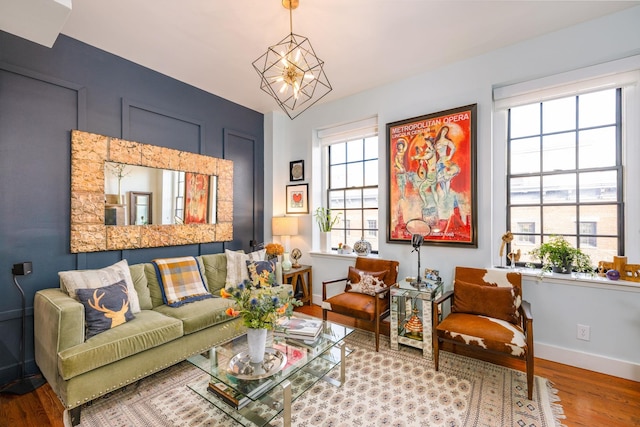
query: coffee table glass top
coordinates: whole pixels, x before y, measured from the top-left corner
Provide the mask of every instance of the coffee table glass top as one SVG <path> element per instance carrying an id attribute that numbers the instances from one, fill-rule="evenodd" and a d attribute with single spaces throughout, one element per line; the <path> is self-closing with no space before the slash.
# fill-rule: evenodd
<path id="1" fill-rule="evenodd" d="M 323 329 L 316 341 L 311 343 L 268 334 L 267 348 L 276 349 L 286 355 L 286 362 L 281 370 L 268 377 L 254 380 L 238 379 L 230 370 L 230 361 L 238 354 L 247 350 L 246 334 L 228 342 L 212 348 L 207 352 L 190 357 L 188 361 L 210 375 L 205 380 L 189 385 L 192 389 L 243 425 L 266 425 L 284 409 L 283 404 L 285 400 L 294 400 L 341 363 L 341 342 L 352 333 L 353 329 L 326 321 L 323 325 Z M 244 407 L 237 410 L 218 399 L 212 392 L 206 389 L 210 382 L 225 384 L 248 398 L 248 403 Z M 283 399 L 283 388 L 277 385 L 285 386 L 291 390 L 291 399 Z M 306 317 L 296 312 L 295 317 Z"/>

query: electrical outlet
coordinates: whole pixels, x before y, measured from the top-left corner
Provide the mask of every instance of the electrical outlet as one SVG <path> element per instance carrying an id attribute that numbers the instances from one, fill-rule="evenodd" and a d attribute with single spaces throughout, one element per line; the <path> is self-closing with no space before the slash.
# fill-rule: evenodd
<path id="1" fill-rule="evenodd" d="M 577 339 L 588 341 L 590 341 L 590 326 L 587 325 L 577 324 Z"/>

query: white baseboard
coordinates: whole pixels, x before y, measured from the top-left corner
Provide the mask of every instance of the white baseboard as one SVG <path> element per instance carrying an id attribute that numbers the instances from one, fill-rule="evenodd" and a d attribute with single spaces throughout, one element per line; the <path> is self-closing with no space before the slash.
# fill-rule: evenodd
<path id="1" fill-rule="evenodd" d="M 606 357 L 605 356 L 586 353 L 560 347 L 539 343 L 535 343 L 535 357 L 552 361 L 605 374 L 640 382 L 640 364 Z"/>

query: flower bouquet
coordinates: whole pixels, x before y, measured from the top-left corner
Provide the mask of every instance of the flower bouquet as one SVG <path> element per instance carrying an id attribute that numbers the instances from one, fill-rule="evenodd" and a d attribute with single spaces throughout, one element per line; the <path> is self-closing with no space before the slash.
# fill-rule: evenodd
<path id="1" fill-rule="evenodd" d="M 284 246 L 279 243 L 269 243 L 265 245 L 265 248 L 267 259 L 271 259 L 276 258 L 284 253 Z"/>
<path id="2" fill-rule="evenodd" d="M 235 316 L 242 315 L 244 325 L 248 327 L 247 334 L 248 352 L 251 363 L 260 363 L 264 360 L 267 330 L 272 330 L 276 327 L 278 318 L 282 316 L 291 317 L 294 307 L 303 304 L 293 297 L 291 291 L 284 297 L 277 294 L 278 287 L 273 287 L 274 279 L 274 274 L 264 269 L 260 274 L 254 276 L 254 281 L 246 280 L 234 287 L 222 289 L 220 293 L 223 298 L 233 299 L 236 303 L 236 307 L 230 307 L 225 311 L 228 316 Z"/>

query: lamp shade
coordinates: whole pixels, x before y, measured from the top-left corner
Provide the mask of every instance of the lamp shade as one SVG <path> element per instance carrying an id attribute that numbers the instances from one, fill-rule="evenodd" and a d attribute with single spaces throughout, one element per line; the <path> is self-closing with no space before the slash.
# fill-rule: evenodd
<path id="1" fill-rule="evenodd" d="M 273 217 L 272 220 L 272 234 L 275 236 L 292 236 L 298 234 L 298 217 Z"/>

